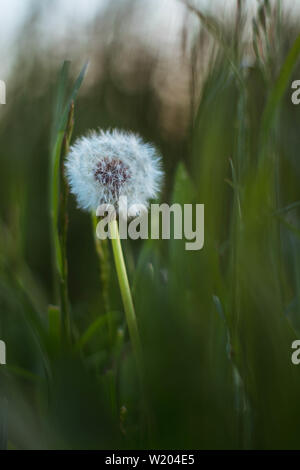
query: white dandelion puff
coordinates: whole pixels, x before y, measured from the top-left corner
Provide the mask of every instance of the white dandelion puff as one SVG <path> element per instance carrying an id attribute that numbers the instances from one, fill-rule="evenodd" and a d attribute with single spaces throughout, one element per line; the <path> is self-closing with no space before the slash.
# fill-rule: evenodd
<path id="1" fill-rule="evenodd" d="M 156 198 L 160 189 L 163 173 L 161 169 L 161 159 L 156 150 L 152 145 L 145 143 L 139 135 L 119 130 L 105 131 L 91 131 L 87 136 L 77 139 L 71 147 L 65 163 L 66 175 L 72 192 L 76 197 L 79 207 L 85 210 L 95 211 L 99 205 L 110 204 L 116 206 L 118 201 L 122 197 L 126 197 L 129 208 L 136 205 L 148 207 L 149 200 Z"/>

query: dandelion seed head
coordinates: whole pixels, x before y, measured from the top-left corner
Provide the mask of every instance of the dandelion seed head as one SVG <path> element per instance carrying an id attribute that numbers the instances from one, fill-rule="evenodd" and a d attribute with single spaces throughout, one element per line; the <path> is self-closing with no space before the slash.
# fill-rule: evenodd
<path id="1" fill-rule="evenodd" d="M 119 130 L 105 131 L 91 131 L 87 136 L 77 139 L 71 148 L 66 160 L 65 167 L 67 177 L 71 191 L 76 197 L 79 208 L 90 211 L 95 211 L 99 205 L 106 204 L 116 205 L 120 197 L 126 197 L 128 207 L 135 205 L 143 205 L 147 207 L 150 200 L 156 198 L 160 189 L 163 174 L 161 168 L 161 160 L 156 150 L 152 145 L 145 143 L 139 135 Z"/>

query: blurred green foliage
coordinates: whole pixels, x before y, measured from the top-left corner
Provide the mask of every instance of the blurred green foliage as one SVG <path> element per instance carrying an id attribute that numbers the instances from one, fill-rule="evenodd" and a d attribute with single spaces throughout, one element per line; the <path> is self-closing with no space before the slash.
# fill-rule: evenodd
<path id="1" fill-rule="evenodd" d="M 1 109 L 0 142 L 0 216 L 0 336 L 7 344 L 7 366 L 0 366 L 0 446 L 15 449 L 114 449 L 118 448 L 201 449 L 262 449 L 299 448 L 300 416 L 300 369 L 291 362 L 291 342 L 300 335 L 300 259 L 299 223 L 300 179 L 299 140 L 300 110 L 292 104 L 290 86 L 294 78 L 299 78 L 299 31 L 265 1 L 254 23 L 253 49 L 256 55 L 254 63 L 243 63 L 248 48 L 242 40 L 244 13 L 239 9 L 235 28 L 228 28 L 216 20 L 194 12 L 215 42 L 200 96 L 191 96 L 194 112 L 184 131 L 182 123 L 178 123 L 178 132 L 163 133 L 158 117 L 161 112 L 150 80 L 156 63 L 150 56 L 136 62 L 134 72 L 140 86 L 130 92 L 119 86 L 113 76 L 111 63 L 118 44 L 117 40 L 107 47 L 102 58 L 101 74 L 80 92 L 75 104 L 75 137 L 94 127 L 121 127 L 137 131 L 157 145 L 163 154 L 166 179 L 161 201 L 205 204 L 205 247 L 199 252 L 185 251 L 184 240 L 123 241 L 123 245 L 143 344 L 147 397 L 142 397 L 126 326 L 109 244 L 95 243 L 93 225 L 88 215 L 77 210 L 73 198 L 69 200 L 68 212 L 69 228 L 67 244 L 68 283 L 73 343 L 67 343 L 61 329 L 59 297 L 53 278 L 49 205 L 49 145 L 53 123 L 59 64 L 47 61 L 28 33 L 34 25 L 29 22 L 24 31 L 25 43 L 33 46 L 30 66 L 26 66 L 28 57 L 21 48 L 9 81 L 8 105 Z M 193 37 L 193 51 L 201 48 L 202 30 Z M 191 93 L 197 89 L 197 76 L 191 62 Z M 69 79 L 66 83 L 65 97 L 71 94 Z M 150 421 L 150 431 L 146 423 L 146 413 Z"/>

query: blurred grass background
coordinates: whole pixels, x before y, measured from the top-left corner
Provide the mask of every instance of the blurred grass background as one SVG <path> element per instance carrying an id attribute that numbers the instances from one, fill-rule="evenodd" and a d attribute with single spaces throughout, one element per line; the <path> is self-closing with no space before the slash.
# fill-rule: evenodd
<path id="1" fill-rule="evenodd" d="M 83 25 L 66 24 L 67 35 L 44 41 L 42 19 L 54 6 L 33 2 L 18 37 L 16 52 L 7 79 L 7 105 L 0 107 L 0 336 L 7 344 L 7 366 L 0 366 L 0 446 L 13 449 L 114 449 L 118 448 L 239 449 L 299 448 L 300 418 L 300 370 L 291 363 L 291 342 L 300 337 L 299 140 L 300 110 L 291 103 L 291 82 L 299 77 L 299 26 L 293 14 L 281 10 L 281 2 L 258 1 L 253 20 L 243 1 L 236 1 L 233 15 L 205 14 L 196 4 L 180 6 L 181 22 L 170 46 L 166 38 L 154 46 L 153 37 L 141 34 L 150 17 L 138 1 L 130 0 L 109 3 Z M 150 434 L 145 423 L 145 404 L 140 391 L 109 245 L 95 245 L 91 218 L 77 209 L 73 197 L 68 202 L 69 227 L 67 244 L 68 282 L 72 326 L 77 345 L 62 345 L 59 323 L 59 299 L 53 276 L 49 206 L 49 177 L 50 145 L 59 72 L 62 60 L 72 58 L 72 63 L 65 96 L 70 95 L 75 78 L 87 59 L 90 65 L 76 100 L 73 139 L 91 128 L 119 127 L 135 131 L 156 144 L 162 154 L 166 176 L 161 202 L 205 203 L 205 247 L 200 252 L 185 252 L 184 241 L 170 240 L 123 243 L 145 355 L 146 395 L 151 424 Z"/>

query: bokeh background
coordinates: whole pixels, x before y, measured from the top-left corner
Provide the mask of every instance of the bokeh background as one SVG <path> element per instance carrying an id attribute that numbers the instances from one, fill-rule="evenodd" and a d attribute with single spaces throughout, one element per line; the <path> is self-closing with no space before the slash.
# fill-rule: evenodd
<path id="1" fill-rule="evenodd" d="M 185 1 L 169 0 L 12 1 L 1 0 L 0 57 L 1 79 L 7 82 L 7 104 L 0 106 L 0 338 L 7 343 L 7 366 L 0 366 L 0 447 L 14 449 L 224 449 L 300 448 L 300 368 L 291 363 L 291 342 L 300 337 L 299 146 L 300 108 L 291 103 L 291 82 L 300 78 L 298 37 L 300 2 L 260 1 Z M 200 252 L 186 252 L 183 241 L 123 241 L 123 245 L 143 344 L 147 394 L 141 392 L 124 317 L 109 244 L 95 245 L 91 216 L 78 210 L 73 197 L 69 197 L 67 254 L 68 266 L 68 289 L 74 345 L 66 347 L 59 326 L 59 302 L 53 269 L 49 207 L 49 162 L 58 76 L 64 60 L 71 60 L 68 90 L 86 61 L 90 63 L 75 103 L 75 123 L 73 138 L 95 127 L 132 129 L 156 145 L 162 155 L 165 178 L 160 200 L 164 202 L 205 203 L 205 247 Z"/>

